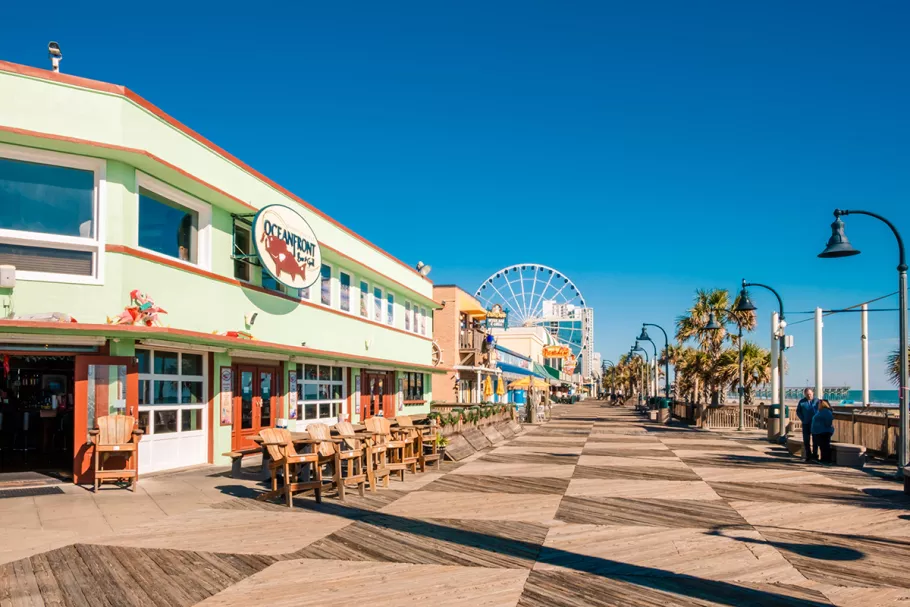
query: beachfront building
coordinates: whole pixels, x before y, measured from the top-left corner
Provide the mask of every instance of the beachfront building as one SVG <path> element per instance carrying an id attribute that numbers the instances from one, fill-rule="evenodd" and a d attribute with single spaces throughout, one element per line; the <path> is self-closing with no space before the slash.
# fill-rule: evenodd
<path id="1" fill-rule="evenodd" d="M 439 366 L 447 372 L 434 375 L 432 389 L 435 400 L 465 404 L 492 401 L 494 394 L 483 394 L 487 377 L 494 386 L 498 385 L 498 371 L 492 356 L 494 342 L 486 327 L 487 312 L 476 298 L 456 285 L 435 285 L 433 289 L 433 298 L 441 307 L 434 311 L 434 336 L 439 352 Z"/>
<path id="2" fill-rule="evenodd" d="M 0 61 L 0 364 L 0 425 L 4 468 L 69 468 L 80 483 L 91 480 L 87 434 L 98 416 L 117 413 L 134 416 L 144 431 L 139 447 L 139 471 L 145 472 L 227 461 L 221 453 L 248 446 L 261 428 L 278 425 L 300 430 L 313 422 L 356 421 L 374 415 L 428 412 L 432 385 L 433 285 L 422 275 L 124 87 Z"/>

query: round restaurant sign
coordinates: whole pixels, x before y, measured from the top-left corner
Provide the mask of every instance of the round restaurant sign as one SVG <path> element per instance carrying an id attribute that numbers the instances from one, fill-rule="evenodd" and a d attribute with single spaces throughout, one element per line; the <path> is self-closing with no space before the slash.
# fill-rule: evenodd
<path id="1" fill-rule="evenodd" d="M 257 253 L 263 267 L 279 282 L 293 289 L 309 288 L 319 277 L 321 268 L 321 251 L 315 235 L 306 220 L 294 210 L 282 205 L 269 205 L 259 210 L 253 221 L 253 236 Z"/>

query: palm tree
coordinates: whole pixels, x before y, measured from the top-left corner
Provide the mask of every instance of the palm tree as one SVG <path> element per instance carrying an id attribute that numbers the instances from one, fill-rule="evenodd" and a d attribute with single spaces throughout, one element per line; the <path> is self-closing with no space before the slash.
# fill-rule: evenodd
<path id="1" fill-rule="evenodd" d="M 714 405 L 720 401 L 723 389 L 738 373 L 731 374 L 730 363 L 736 364 L 736 353 L 732 361 L 729 354 L 724 351 L 724 344 L 727 339 L 735 346 L 738 336 L 728 331 L 728 325 L 739 322 L 745 331 L 753 330 L 757 324 L 754 312 L 733 312 L 733 314 L 722 312 L 738 304 L 738 297 L 731 302 L 730 294 L 726 289 L 696 290 L 693 304 L 686 314 L 678 317 L 676 338 L 680 344 L 694 343 L 702 357 L 689 361 L 691 370 L 698 369 L 699 376 L 695 382 L 704 388 L 700 390 L 695 386 L 695 402 L 699 402 L 703 393 Z M 707 328 L 711 312 L 715 312 L 715 320 L 723 327 L 719 330 Z"/>
<path id="2" fill-rule="evenodd" d="M 886 372 L 891 383 L 899 387 L 900 387 L 900 368 L 899 347 L 889 354 L 886 360 L 887 368 Z M 908 359 L 910 359 L 910 350 L 908 350 Z"/>
<path id="3" fill-rule="evenodd" d="M 771 379 L 771 362 L 770 351 L 760 347 L 752 342 L 744 340 L 742 352 L 743 358 L 743 370 L 745 394 L 745 404 L 752 405 L 755 386 L 769 382 Z"/>

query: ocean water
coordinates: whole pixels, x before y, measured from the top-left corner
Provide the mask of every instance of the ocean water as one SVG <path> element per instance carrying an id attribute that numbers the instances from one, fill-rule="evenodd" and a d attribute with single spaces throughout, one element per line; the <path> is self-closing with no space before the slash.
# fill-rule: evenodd
<path id="1" fill-rule="evenodd" d="M 869 390 L 869 396 L 870 402 L 877 404 L 888 404 L 899 405 L 898 390 Z M 862 403 L 862 390 L 850 390 L 845 400 L 851 400 L 857 403 Z M 832 405 L 836 402 L 832 400 Z"/>

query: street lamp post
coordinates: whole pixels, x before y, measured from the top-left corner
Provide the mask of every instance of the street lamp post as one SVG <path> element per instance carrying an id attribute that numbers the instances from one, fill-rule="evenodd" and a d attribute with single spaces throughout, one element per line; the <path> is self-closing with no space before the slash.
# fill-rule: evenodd
<path id="1" fill-rule="evenodd" d="M 744 385 L 742 341 L 743 337 L 742 330 L 742 323 L 733 310 L 720 308 L 716 311 L 726 314 L 735 321 L 738 327 L 738 373 L 739 377 L 738 396 L 739 411 L 738 426 L 738 431 L 743 431 L 744 407 Z M 714 310 L 709 315 L 709 320 L 705 328 L 708 330 L 720 330 L 724 326 L 717 322 Z"/>
<path id="2" fill-rule="evenodd" d="M 778 339 L 779 339 L 778 372 L 780 380 L 779 395 L 776 395 L 779 400 L 782 432 L 781 430 L 781 438 L 786 440 L 789 421 L 784 422 L 783 418 L 785 409 L 786 391 L 784 377 L 785 365 L 784 354 L 786 341 L 784 332 L 786 327 L 784 308 L 780 294 L 770 286 L 759 283 L 749 283 L 743 278 L 739 301 L 733 310 L 740 312 L 757 310 L 748 295 L 746 288 L 753 286 L 763 288 L 773 293 L 777 299 L 779 306 Z M 769 422 L 769 434 L 771 424 Z"/>
<path id="3" fill-rule="evenodd" d="M 615 398 L 615 363 L 610 360 L 604 360 L 602 363 L 602 371 L 605 377 L 607 368 L 611 369 L 611 400 Z"/>
<path id="4" fill-rule="evenodd" d="M 654 386 L 653 384 L 654 391 L 654 395 L 652 396 L 657 396 L 658 386 L 659 382 L 658 373 L 658 364 L 657 366 L 658 357 L 656 345 L 653 341 L 649 338 L 644 341 L 649 341 L 652 345 L 653 352 L 654 356 Z M 636 340 L 636 344 L 637 346 L 639 341 L 642 341 L 640 335 Z M 648 337 L 643 328 L 643 332 L 646 338 Z M 649 380 L 650 378 L 650 369 L 649 371 Z"/>
<path id="5" fill-rule="evenodd" d="M 642 352 L 644 355 L 645 367 L 649 364 L 648 352 L 636 344 L 631 347 L 629 355 L 630 359 L 635 356 L 635 352 Z M 643 368 L 642 379 L 642 386 L 639 392 L 639 406 L 641 407 L 643 399 L 643 391 L 647 389 L 647 381 L 645 372 L 645 368 Z"/>
<path id="6" fill-rule="evenodd" d="M 631 348 L 630 352 L 640 352 L 644 354 L 645 365 L 642 370 L 642 374 L 643 388 L 645 392 L 645 396 L 650 397 L 650 375 L 648 368 L 650 365 L 650 359 L 646 350 L 638 345 L 637 341 Z"/>
<path id="7" fill-rule="evenodd" d="M 643 323 L 642 332 L 638 339 L 641 341 L 652 341 L 648 335 L 645 327 L 650 326 L 658 328 L 663 334 L 665 342 L 665 397 L 669 399 L 670 395 L 669 368 L 669 345 L 668 336 L 665 330 L 659 325 L 651 323 Z"/>
<path id="8" fill-rule="evenodd" d="M 840 217 L 852 214 L 865 215 L 878 219 L 889 227 L 897 240 L 899 255 L 899 263 L 897 267 L 899 278 L 899 374 L 900 432 L 898 454 L 898 468 L 905 469 L 910 461 L 910 415 L 908 411 L 908 349 L 907 326 L 908 322 L 907 295 L 907 265 L 902 237 L 894 225 L 887 219 L 875 213 L 862 210 L 844 210 L 836 209 L 834 213 L 835 221 L 831 224 L 832 234 L 823 252 L 817 256 L 821 258 L 836 258 L 856 255 L 861 252 L 852 246 L 844 233 L 844 224 Z"/>

